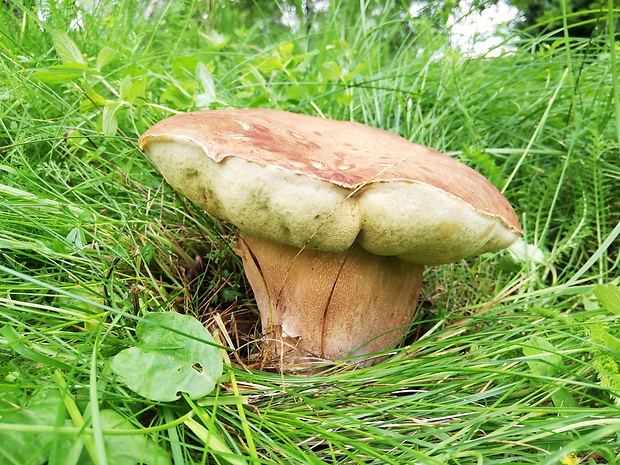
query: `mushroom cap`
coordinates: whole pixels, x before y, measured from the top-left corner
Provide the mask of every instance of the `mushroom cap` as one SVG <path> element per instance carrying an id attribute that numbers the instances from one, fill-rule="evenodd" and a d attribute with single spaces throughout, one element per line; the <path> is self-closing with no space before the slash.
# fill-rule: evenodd
<path id="1" fill-rule="evenodd" d="M 465 165 L 433 149 L 412 143 L 392 133 L 357 123 L 338 121 L 268 109 L 211 110 L 179 114 L 158 122 L 140 137 L 139 146 L 146 150 L 168 183 L 187 198 L 216 217 L 234 224 L 242 231 L 264 239 L 301 248 L 334 252 L 346 250 L 355 242 L 376 255 L 397 256 L 404 260 L 423 265 L 442 264 L 506 247 L 523 234 L 515 212 L 505 197 L 483 176 Z"/>

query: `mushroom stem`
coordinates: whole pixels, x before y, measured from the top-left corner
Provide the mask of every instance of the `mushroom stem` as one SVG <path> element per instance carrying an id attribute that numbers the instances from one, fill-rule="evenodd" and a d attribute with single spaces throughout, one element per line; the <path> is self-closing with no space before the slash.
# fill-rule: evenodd
<path id="1" fill-rule="evenodd" d="M 317 361 L 338 360 L 353 356 L 357 357 L 392 348 L 401 343 L 415 314 L 422 283 L 423 266 L 403 261 L 395 257 L 373 255 L 356 245 L 341 253 L 313 251 L 275 243 L 246 234 L 241 234 L 236 249 L 243 262 L 248 280 L 254 292 L 261 317 L 263 333 L 270 342 L 267 347 L 281 360 L 281 371 L 291 371 L 308 366 Z"/>

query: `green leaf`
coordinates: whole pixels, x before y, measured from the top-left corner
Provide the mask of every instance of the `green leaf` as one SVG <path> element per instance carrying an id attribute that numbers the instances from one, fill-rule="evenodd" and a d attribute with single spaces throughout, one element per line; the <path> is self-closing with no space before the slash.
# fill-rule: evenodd
<path id="1" fill-rule="evenodd" d="M 579 406 L 577 402 L 567 389 L 561 388 L 551 396 L 552 401 L 556 407 L 560 408 L 577 407 Z"/>
<path id="2" fill-rule="evenodd" d="M 262 72 L 269 73 L 275 71 L 280 71 L 284 69 L 284 65 L 282 61 L 277 56 L 272 56 L 260 61 L 256 63 L 256 68 Z"/>
<path id="3" fill-rule="evenodd" d="M 71 366 L 55 358 L 50 357 L 42 352 L 36 350 L 37 346 L 33 345 L 34 349 L 22 341 L 27 341 L 27 339 L 23 338 L 16 330 L 7 324 L 6 324 L 1 328 L 1 333 L 5 340 L 7 345 L 17 353 L 24 357 L 44 366 L 48 366 L 58 368 L 64 370 L 71 370 Z"/>
<path id="4" fill-rule="evenodd" d="M 337 103 L 341 104 L 342 105 L 349 105 L 353 100 L 354 96 L 350 94 L 339 94 L 336 98 Z"/>
<path id="5" fill-rule="evenodd" d="M 320 74 L 322 79 L 328 81 L 333 80 L 337 80 L 341 79 L 342 75 L 342 71 L 338 63 L 334 61 L 327 61 L 321 65 L 321 69 Z"/>
<path id="6" fill-rule="evenodd" d="M 601 324 L 590 324 L 588 327 L 590 334 L 590 338 L 593 343 L 599 346 L 603 347 L 608 351 L 613 353 L 616 358 L 620 358 L 620 339 L 610 334 L 605 326 Z"/>
<path id="7" fill-rule="evenodd" d="M 290 101 L 297 102 L 302 101 L 305 99 L 310 99 L 312 93 L 308 86 L 303 86 L 296 84 L 287 87 L 286 94 L 286 99 Z M 237 94 L 239 99 L 242 97 Z"/>
<path id="8" fill-rule="evenodd" d="M 523 352 L 527 357 L 537 359 L 535 360 L 528 360 L 527 363 L 532 373 L 537 376 L 551 377 L 556 373 L 558 368 L 563 366 L 562 357 L 556 353 L 554 346 L 545 339 L 539 336 L 531 338 L 529 342 L 532 345 L 523 348 Z"/>
<path id="9" fill-rule="evenodd" d="M 230 42 L 230 38 L 220 33 L 213 29 L 211 29 L 205 33 L 199 31 L 199 35 L 206 39 L 210 43 L 212 48 L 216 50 L 219 50 L 223 48 Z"/>
<path id="10" fill-rule="evenodd" d="M 0 430 L 0 464 L 20 464 L 41 465 L 48 462 L 50 451 L 53 447 L 62 450 L 66 454 L 75 436 L 54 434 L 50 432 L 41 431 L 40 426 L 48 427 L 59 424 L 58 420 L 64 409 L 62 400 L 59 393 L 55 390 L 39 390 L 32 396 L 24 397 L 29 399 L 27 404 L 15 395 L 16 391 L 2 393 L 2 405 L 0 426 L 4 426 Z M 61 417 L 61 426 L 65 425 Z"/>
<path id="11" fill-rule="evenodd" d="M 217 432 L 207 429 L 191 418 L 184 422 L 196 435 L 199 439 L 203 441 L 208 450 L 222 454 L 225 458 L 226 461 L 233 465 L 247 465 L 247 461 L 240 457 L 236 457 Z"/>
<path id="12" fill-rule="evenodd" d="M 93 104 L 102 109 L 108 102 L 105 98 L 95 91 L 91 85 L 90 85 L 86 79 L 80 82 L 83 91 L 84 91 L 88 98 L 83 101 L 88 102 L 92 109 Z"/>
<path id="13" fill-rule="evenodd" d="M 111 368 L 131 390 L 148 399 L 159 401 L 173 401 L 179 399 L 179 392 L 185 392 L 193 399 L 207 396 L 215 387 L 216 381 L 222 376 L 223 362 L 214 340 L 208 330 L 195 318 L 173 312 L 167 313 L 147 313 L 137 326 L 136 333 L 141 345 L 120 351 L 110 362 Z"/>
<path id="14" fill-rule="evenodd" d="M 100 71 L 103 67 L 110 63 L 116 56 L 116 51 L 110 47 L 104 46 L 100 51 L 97 57 L 96 64 L 96 69 Z"/>
<path id="15" fill-rule="evenodd" d="M 463 160 L 466 164 L 469 159 L 475 163 L 475 168 L 491 181 L 496 186 L 501 184 L 502 177 L 502 173 L 496 162 L 496 157 L 490 154 L 483 149 L 477 146 L 469 147 L 464 150 L 462 162 Z M 524 247 L 522 254 L 526 257 L 532 257 L 536 254 L 542 254 L 542 251 L 535 246 L 527 244 L 523 241 Z M 540 263 L 544 259 L 544 255 L 542 255 Z"/>
<path id="16" fill-rule="evenodd" d="M 82 77 L 86 74 L 90 74 L 93 72 L 87 65 L 78 63 L 72 63 L 68 64 L 56 65 L 44 69 L 40 69 L 34 72 L 32 76 L 35 79 L 46 84 L 60 84 L 69 82 Z"/>
<path id="17" fill-rule="evenodd" d="M 195 103 L 195 99 L 175 80 L 171 79 L 172 85 L 162 94 L 160 98 L 162 102 L 172 102 L 176 108 L 185 108 L 192 107 Z"/>
<path id="18" fill-rule="evenodd" d="M 146 435 L 130 434 L 126 435 L 106 435 L 104 441 L 107 454 L 108 465 L 134 465 L 138 463 L 148 465 L 169 465 L 171 462 L 169 457 L 165 450 L 157 444 Z M 138 431 L 138 429 L 122 416 L 118 413 L 109 409 L 100 411 L 100 419 L 103 430 L 133 430 Z"/>
<path id="19" fill-rule="evenodd" d="M 294 50 L 294 42 L 287 42 L 282 44 L 277 48 L 277 49 L 280 55 L 281 56 L 285 58 L 291 58 Z"/>
<path id="20" fill-rule="evenodd" d="M 130 103 L 134 103 L 135 100 L 140 98 L 142 99 L 146 99 L 147 81 L 148 83 L 146 76 L 138 79 L 131 79 L 130 84 L 126 89 L 123 89 L 124 93 L 122 93 L 123 99 Z"/>
<path id="21" fill-rule="evenodd" d="M 83 230 L 78 227 L 73 227 L 69 232 L 65 238 L 65 242 L 70 245 L 75 249 L 79 250 L 83 249 L 87 242 L 85 234 Z"/>
<path id="22" fill-rule="evenodd" d="M 620 315 L 620 289 L 617 285 L 611 284 L 603 285 L 599 284 L 594 287 L 593 293 L 601 305 L 602 305 L 608 310 L 616 315 Z"/>
<path id="23" fill-rule="evenodd" d="M 520 238 L 507 249 L 511 257 L 518 263 L 525 263 L 530 262 L 534 264 L 544 264 L 546 255 L 544 251 L 535 245 L 526 243 L 523 239 Z"/>
<path id="24" fill-rule="evenodd" d="M 358 74 L 366 68 L 368 64 L 367 62 L 362 62 L 353 69 L 352 71 L 348 72 L 344 78 L 345 81 L 348 81 L 353 77 Z"/>
<path id="25" fill-rule="evenodd" d="M 205 64 L 201 62 L 199 62 L 196 67 L 196 77 L 201 83 L 203 90 L 204 91 L 196 96 L 196 107 L 201 108 L 208 108 L 211 104 L 217 100 L 214 82 L 212 75 Z"/>
<path id="26" fill-rule="evenodd" d="M 126 96 L 127 96 L 131 88 L 132 84 L 132 79 L 130 75 L 125 75 L 121 81 L 119 85 L 119 95 L 121 100 L 126 100 Z"/>
<path id="27" fill-rule="evenodd" d="M 83 56 L 81 51 L 70 37 L 65 33 L 54 29 L 51 34 L 55 50 L 58 55 L 64 64 L 80 63 L 86 65 L 86 61 Z"/>
<path id="28" fill-rule="evenodd" d="M 118 123 L 116 115 L 117 110 L 120 108 L 123 102 L 121 101 L 116 101 L 106 105 L 103 109 L 102 127 L 102 131 L 104 135 L 110 137 L 115 135 L 117 131 L 118 127 Z"/>

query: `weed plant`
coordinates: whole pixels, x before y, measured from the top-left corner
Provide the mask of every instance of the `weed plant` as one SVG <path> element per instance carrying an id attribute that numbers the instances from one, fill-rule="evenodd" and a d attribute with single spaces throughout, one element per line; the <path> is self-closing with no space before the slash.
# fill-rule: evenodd
<path id="1" fill-rule="evenodd" d="M 573 39 L 564 20 L 564 36 L 529 37 L 522 31 L 518 44 L 496 57 L 468 56 L 450 48 L 446 34 L 427 20 L 395 16 L 391 1 L 382 12 L 366 9 L 363 2 L 333 1 L 311 26 L 286 27 L 261 16 L 261 10 L 244 11 L 234 2 L 141 2 L 107 1 L 93 2 L 3 2 L 0 7 L 0 462 L 14 464 L 65 464 L 203 463 L 369 464 L 617 463 L 620 459 L 620 311 L 618 239 L 620 232 L 620 103 L 617 23 L 620 13 L 611 0 L 598 28 L 606 34 L 585 39 Z M 374 367 L 354 369 L 342 363 L 315 377 L 283 376 L 262 370 L 255 305 L 234 251 L 234 232 L 173 193 L 136 145 L 137 137 L 154 122 L 180 111 L 232 107 L 268 107 L 370 124 L 441 150 L 479 170 L 501 189 L 517 210 L 526 235 L 518 248 L 427 270 L 420 319 L 413 324 L 408 344 Z M 199 401 L 151 402 L 128 389 L 110 369 L 110 359 L 126 347 L 140 346 L 134 329 L 147 312 L 172 312 L 196 316 L 227 346 L 225 375 L 212 395 Z M 174 383 L 161 376 L 148 383 Z"/>

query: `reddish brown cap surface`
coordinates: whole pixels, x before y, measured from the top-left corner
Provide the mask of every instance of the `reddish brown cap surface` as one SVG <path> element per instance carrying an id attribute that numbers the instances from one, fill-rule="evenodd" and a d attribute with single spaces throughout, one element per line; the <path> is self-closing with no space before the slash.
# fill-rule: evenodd
<path id="1" fill-rule="evenodd" d="M 289 171 L 310 176 L 353 190 L 368 183 L 399 180 L 421 182 L 435 187 L 460 198 L 481 212 L 502 218 L 510 228 L 521 233 L 521 227 L 513 209 L 503 195 L 482 175 L 450 157 L 431 148 L 416 144 L 390 132 L 353 122 L 339 121 L 269 109 L 252 109 L 248 110 L 216 110 L 184 113 L 158 122 L 141 136 L 139 143 L 144 148 L 150 139 L 160 136 L 170 137 L 176 135 L 195 141 L 216 163 L 231 155 L 264 165 L 277 166 Z"/>

